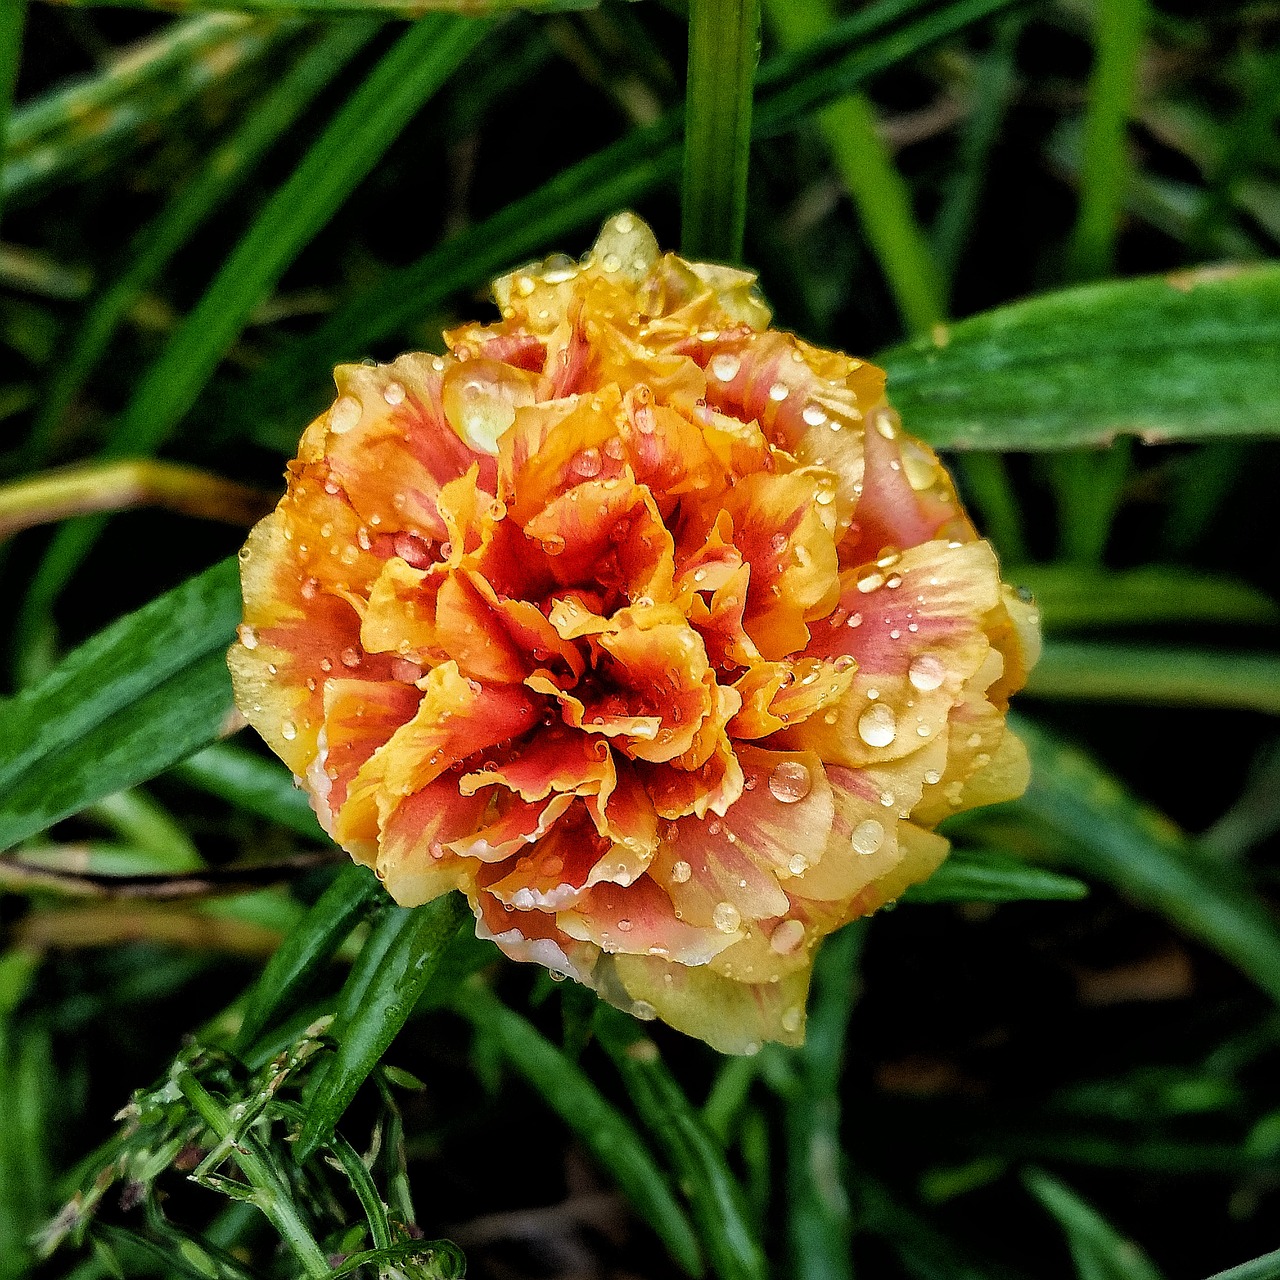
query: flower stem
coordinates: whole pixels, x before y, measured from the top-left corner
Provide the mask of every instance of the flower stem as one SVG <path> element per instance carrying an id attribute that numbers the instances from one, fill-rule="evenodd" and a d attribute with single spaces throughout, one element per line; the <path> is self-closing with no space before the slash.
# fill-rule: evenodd
<path id="1" fill-rule="evenodd" d="M 760 0 L 691 0 L 690 15 L 682 210 L 682 249 L 692 258 L 737 262 L 741 260 L 745 225 L 753 82 L 759 54 Z"/>
<path id="2" fill-rule="evenodd" d="M 297 1257 L 307 1277 L 320 1280 L 330 1275 L 330 1266 L 318 1243 L 295 1209 L 284 1186 L 271 1168 L 256 1142 L 245 1133 L 235 1136 L 235 1161 L 254 1191 L 254 1202 L 272 1224 Z M 178 1086 L 201 1118 L 222 1142 L 231 1139 L 233 1131 L 232 1119 L 189 1071 L 178 1078 Z"/>
<path id="3" fill-rule="evenodd" d="M 133 459 L 124 461 L 66 467 L 0 487 L 0 539 L 30 527 L 88 513 L 155 506 L 192 516 L 248 526 L 271 509 L 272 498 L 263 492 L 185 465 L 146 459 Z"/>

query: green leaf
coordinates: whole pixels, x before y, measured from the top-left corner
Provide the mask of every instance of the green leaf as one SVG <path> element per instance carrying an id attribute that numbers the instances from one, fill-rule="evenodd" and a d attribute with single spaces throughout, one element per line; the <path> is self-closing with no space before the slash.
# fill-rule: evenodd
<path id="1" fill-rule="evenodd" d="M 967 849 L 955 849 L 929 879 L 908 889 L 900 900 L 913 903 L 970 902 L 1006 902 L 1024 900 L 1080 900 L 1088 895 L 1088 886 L 1077 879 L 1034 866 L 1007 855 Z"/>
<path id="2" fill-rule="evenodd" d="M 451 894 L 414 909 L 390 907 L 372 931 L 340 995 L 330 1031 L 338 1050 L 320 1076 L 307 1104 L 307 1114 L 297 1145 L 298 1159 L 304 1160 L 326 1142 L 357 1090 L 375 1067 L 409 1017 L 440 962 L 441 957 L 468 915 L 464 901 L 457 894 Z"/>
<path id="3" fill-rule="evenodd" d="M 1149 442 L 1232 436 L 1259 436 L 1280 433 L 1280 265 L 1264 265 L 1086 286 L 1045 295 L 962 320 L 937 335 L 892 349 L 879 357 L 889 375 L 888 392 L 910 430 L 935 445 L 948 448 L 1045 450 L 1102 445 L 1121 434 L 1137 434 Z"/>
<path id="4" fill-rule="evenodd" d="M 3 173 L 0 182 L 6 202 L 81 175 L 108 151 L 116 153 L 127 143 L 137 145 L 160 130 L 166 118 L 186 107 L 212 84 L 223 82 L 276 48 L 284 29 L 278 19 L 254 19 L 238 14 L 214 13 L 171 24 L 155 36 L 112 60 L 103 70 L 54 89 L 15 108 L 5 140 Z"/>
<path id="5" fill-rule="evenodd" d="M 1280 655 L 1049 640 L 1027 682 L 1026 694 L 1040 698 L 1246 709 L 1280 716 Z"/>
<path id="6" fill-rule="evenodd" d="M 1115 246 L 1129 178 L 1129 142 L 1127 128 L 1137 94 L 1141 56 L 1151 18 L 1147 0 L 1100 0 L 1093 6 L 1096 20 L 1095 62 L 1087 93 L 1087 105 L 1084 119 L 1079 213 L 1068 248 L 1067 265 L 1071 278 L 1090 279 L 1109 274 L 1114 267 Z"/>
<path id="7" fill-rule="evenodd" d="M 1150 565 L 1118 572 L 1064 563 L 1041 565 L 1014 565 L 1005 567 L 1005 578 L 1032 590 L 1045 629 L 1049 632 L 1100 627 L 1125 627 L 1170 624 L 1220 623 L 1247 626 L 1280 622 L 1280 605 L 1250 584 L 1173 565 Z"/>
<path id="8" fill-rule="evenodd" d="M 548 183 L 440 244 L 414 263 L 389 271 L 339 310 L 311 336 L 298 343 L 239 391 L 234 400 L 261 442 L 291 452 L 296 445 L 300 404 L 310 408 L 335 360 L 361 357 L 373 343 L 410 330 L 458 291 L 477 286 L 518 261 L 553 247 L 558 239 L 631 204 L 681 171 L 681 111 L 673 111 L 651 126 L 637 130 L 557 175 Z M 883 0 L 832 28 L 820 41 L 761 66 L 752 126 L 756 135 L 786 130 L 816 106 L 1014 2 L 1010 0 L 962 0 L 916 17 L 922 0 Z M 835 56 L 814 70 L 804 63 L 809 52 Z M 288 422 L 274 431 L 261 425 L 282 417 Z"/>
<path id="9" fill-rule="evenodd" d="M 71 653 L 36 686 L 0 703 L 0 849 L 6 848 L 98 799 L 150 778 L 214 739 L 232 709 L 230 681 L 224 657 L 242 613 L 236 563 L 232 557 L 118 621 Z"/>
<path id="10" fill-rule="evenodd" d="M 1079 1280 L 1162 1280 L 1161 1274 L 1136 1244 L 1119 1233 L 1090 1205 L 1063 1183 L 1042 1170 L 1026 1169 L 1021 1179 L 1028 1190 L 1058 1222 L 1067 1237 Z"/>
<path id="11" fill-rule="evenodd" d="M 306 792 L 295 785 L 292 775 L 278 762 L 240 746 L 219 741 L 178 764 L 173 771 L 174 776 L 245 811 L 270 820 L 307 839 L 327 841 L 311 807 Z"/>
<path id="12" fill-rule="evenodd" d="M 237 191 L 274 144 L 283 136 L 335 75 L 378 30 L 377 22 L 350 21 L 323 35 L 310 48 L 302 51 L 275 88 L 252 105 L 240 126 L 210 154 L 201 168 L 174 196 L 154 220 L 133 239 L 123 272 L 93 303 L 55 369 L 49 386 L 44 390 L 32 430 L 28 454 L 42 461 L 53 433 L 107 348 L 120 322 L 183 245 Z"/>
<path id="13" fill-rule="evenodd" d="M 535 1030 L 523 1017 L 506 1007 L 484 986 L 474 980 L 455 992 L 452 1008 L 484 1034 L 578 1137 L 631 1202 L 640 1218 L 656 1232 L 677 1264 L 689 1275 L 700 1276 L 705 1273 L 698 1241 L 683 1210 L 672 1193 L 668 1180 L 631 1124 L 599 1092 L 584 1072 Z"/>
<path id="14" fill-rule="evenodd" d="M 271 291 L 295 257 L 333 217 L 349 193 L 371 170 L 414 115 L 456 69 L 490 27 L 487 22 L 432 15 L 412 25 L 345 102 L 293 172 L 271 198 L 223 264 L 198 304 L 186 317 L 161 354 L 141 378 L 104 451 L 108 457 L 152 454 L 168 439 L 197 398 L 253 311 Z M 29 621 L 43 613 L 88 552 L 104 524 L 103 518 L 83 518 L 65 525 L 54 538 L 34 582 L 25 612 Z"/>
<path id="15" fill-rule="evenodd" d="M 314 980 L 370 906 L 382 896 L 380 883 L 368 868 L 352 864 L 344 868 L 271 957 L 249 995 L 234 1045 L 238 1052 L 246 1051 L 280 1015 L 293 1011 Z"/>
<path id="16" fill-rule="evenodd" d="M 1277 1280 L 1280 1276 L 1280 1249 L 1212 1275 L 1208 1280 Z"/>
<path id="17" fill-rule="evenodd" d="M 26 13 L 26 0 L 0 0 L 0 143 L 4 142 L 9 132 L 14 90 L 19 67 Z M 3 190 L 0 190 L 0 212 L 3 206 Z"/>
<path id="18" fill-rule="evenodd" d="M 741 261 L 746 214 L 753 86 L 759 53 L 760 0 L 691 0 L 690 11 L 682 206 L 682 252 L 695 260 Z"/>
<path id="19" fill-rule="evenodd" d="M 765 1280 L 766 1264 L 741 1186 L 727 1165 L 722 1147 L 710 1132 L 663 1061 L 656 1045 L 629 1016 L 601 1003 L 595 1013 L 596 1036 L 618 1069 L 632 1104 L 665 1153 L 677 1182 L 686 1195 L 711 1268 L 721 1280 Z"/>
<path id="20" fill-rule="evenodd" d="M 1010 724 L 1026 744 L 1032 761 L 1032 780 L 1025 796 L 1003 808 L 1050 827 L 1059 841 L 1064 860 L 1088 876 L 1110 884 L 1123 895 L 1156 912 L 1236 965 L 1275 1000 L 1280 1002 L 1280 929 L 1262 901 L 1226 868 L 1199 857 L 1170 820 L 1141 804 L 1123 785 L 1082 752 L 1056 740 L 1047 731 L 1019 716 L 1010 716 Z"/>
<path id="21" fill-rule="evenodd" d="M 845 1181 L 846 1163 L 840 1132 L 842 1106 L 840 1089 L 850 1017 L 861 988 L 860 960 L 868 923 L 856 921 L 826 940 L 816 956 L 804 1045 L 794 1054 L 799 1075 L 796 1086 L 785 1095 L 787 1160 L 788 1228 L 791 1262 L 795 1280 L 848 1280 L 853 1274 L 850 1250 L 854 1225 Z"/>

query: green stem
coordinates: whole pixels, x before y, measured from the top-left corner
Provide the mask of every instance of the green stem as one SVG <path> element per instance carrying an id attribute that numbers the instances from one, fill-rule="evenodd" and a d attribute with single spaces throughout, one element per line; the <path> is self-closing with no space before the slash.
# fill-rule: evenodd
<path id="1" fill-rule="evenodd" d="M 326 1257 L 311 1232 L 296 1211 L 287 1193 L 254 1140 L 246 1134 L 236 1134 L 235 1161 L 255 1191 L 254 1201 L 292 1250 L 308 1276 L 315 1280 L 323 1280 L 331 1274 Z M 187 1072 L 180 1076 L 177 1082 L 180 1089 L 202 1119 L 221 1141 L 228 1141 L 233 1135 L 233 1124 L 226 1112 L 191 1073 Z"/>
<path id="2" fill-rule="evenodd" d="M 915 217 L 909 189 L 878 131 L 875 109 L 865 94 L 851 92 L 824 107 L 818 114 L 819 126 L 838 173 L 856 208 L 868 241 L 909 330 L 926 333 L 946 318 L 942 282 L 928 240 Z M 766 0 L 767 17 L 784 50 L 790 52 L 821 38 L 835 20 L 827 0 Z"/>
<path id="3" fill-rule="evenodd" d="M 1114 266 L 1115 246 L 1128 183 L 1127 128 L 1136 96 L 1139 62 L 1150 19 L 1147 0 L 1097 0 L 1096 58 L 1088 89 L 1088 106 L 1085 114 L 1079 212 L 1068 250 L 1067 273 L 1073 279 L 1093 279 L 1110 274 Z"/>
<path id="4" fill-rule="evenodd" d="M 760 0 L 691 0 L 690 13 L 682 211 L 682 247 L 687 256 L 732 262 L 741 261 L 745 224 L 753 84 L 759 53 Z"/>
<path id="5" fill-rule="evenodd" d="M 3 154 L 20 60 L 23 31 L 25 22 L 26 0 L 0 0 L 0 156 Z M 0 206 L 4 190 L 0 187 Z"/>

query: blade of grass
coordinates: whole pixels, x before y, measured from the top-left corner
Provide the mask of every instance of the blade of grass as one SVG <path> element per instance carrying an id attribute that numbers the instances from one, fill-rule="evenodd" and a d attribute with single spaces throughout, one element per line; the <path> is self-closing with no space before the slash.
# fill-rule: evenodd
<path id="1" fill-rule="evenodd" d="M 900 901 L 913 903 L 970 902 L 1008 902 L 1026 900 L 1078 900 L 1088 896 L 1088 886 L 1079 880 L 1022 862 L 1007 855 L 957 848 L 928 880 L 910 887 L 903 895 Z"/>
<path id="2" fill-rule="evenodd" d="M 673 1260 L 689 1275 L 702 1276 L 704 1271 L 698 1240 L 667 1179 L 631 1123 L 601 1095 L 585 1073 L 540 1034 L 521 1016 L 503 1005 L 482 983 L 472 980 L 456 991 L 451 1008 L 494 1042 L 508 1062 L 573 1131 L 631 1201 L 640 1219 L 649 1225 L 662 1240 Z"/>
<path id="3" fill-rule="evenodd" d="M 292 453 L 301 421 L 327 368 L 338 359 L 358 357 L 376 342 L 408 332 L 454 293 L 477 285 L 514 262 L 546 249 L 559 238 L 628 205 L 680 172 L 680 111 L 674 111 L 651 127 L 637 130 L 557 175 L 542 187 L 447 240 L 413 263 L 387 273 L 341 308 L 314 334 L 298 343 L 238 390 L 228 411 L 252 423 L 258 439 Z M 761 68 L 752 120 L 755 136 L 784 130 L 816 106 L 1010 4 L 1016 0 L 961 0 L 916 17 L 921 0 L 884 0 L 834 28 L 820 44 L 842 55 L 818 71 L 793 72 L 798 62 L 791 56 L 772 59 Z M 912 18 L 903 28 L 894 27 L 906 14 Z"/>
<path id="4" fill-rule="evenodd" d="M 743 1191 L 727 1164 L 722 1147 L 703 1122 L 663 1060 L 656 1046 L 631 1017 L 603 1004 L 597 1007 L 594 1022 L 597 1038 L 618 1069 L 631 1102 L 668 1159 L 676 1181 L 690 1202 L 691 1213 L 713 1272 L 723 1280 L 763 1280 L 766 1274 L 765 1257 Z"/>
<path id="5" fill-rule="evenodd" d="M 1128 438 L 1119 438 L 1103 451 L 1072 451 L 1051 457 L 1045 463 L 1054 489 L 1057 514 L 1059 553 L 1063 559 L 1083 565 L 1101 565 L 1133 468 L 1132 451 Z"/>
<path id="6" fill-rule="evenodd" d="M 1062 563 L 1044 565 L 1023 564 L 1005 568 L 1007 578 L 1032 590 L 1045 629 L 1050 632 L 1089 628 L 1211 623 L 1253 626 L 1280 622 L 1280 606 L 1257 588 L 1236 579 L 1206 574 L 1174 565 L 1149 565 L 1118 572 Z"/>
<path id="7" fill-rule="evenodd" d="M 52 436 L 90 374 L 105 353 L 120 322 L 183 245 L 236 192 L 275 143 L 290 129 L 321 91 L 379 29 L 376 20 L 352 20 L 326 32 L 292 64 L 277 86 L 249 108 L 242 124 L 210 156 L 197 173 L 134 240 L 127 253 L 125 269 L 91 306 L 43 393 L 28 445 L 28 464 L 42 461 L 48 454 Z"/>
<path id="8" fill-rule="evenodd" d="M 273 195 L 222 266 L 201 299 L 138 384 L 103 453 L 108 457 L 155 452 L 172 434 L 257 306 L 268 294 L 303 247 L 328 223 L 354 187 L 365 177 L 423 104 L 437 91 L 489 29 L 486 22 L 439 16 L 421 19 L 401 37 L 342 106 L 284 184 Z M 93 517 L 67 524 L 55 537 L 33 582 L 19 627 L 20 635 L 40 632 L 53 600 L 89 551 L 104 523 Z"/>
<path id="9" fill-rule="evenodd" d="M 0 0 L 0 155 L 6 153 L 14 93 L 19 68 L 26 12 L 26 0 Z M 0 214 L 3 214 L 3 190 L 0 190 Z"/>
<path id="10" fill-rule="evenodd" d="M 237 1051 L 247 1050 L 280 1015 L 297 1007 L 317 973 L 331 958 L 359 920 L 382 895 L 381 886 L 369 869 L 353 864 L 343 869 L 271 958 L 249 994 L 234 1045 Z"/>
<path id="11" fill-rule="evenodd" d="M 691 0 L 690 13 L 682 203 L 682 248 L 687 257 L 737 263 L 741 260 L 745 222 L 753 88 L 759 53 L 760 0 Z"/>
<path id="12" fill-rule="evenodd" d="M 1280 267 L 1268 264 L 1077 287 L 1002 307 L 950 325 L 933 340 L 916 340 L 881 354 L 891 396 L 912 431 L 936 446 L 960 449 L 1057 449 L 1105 444 L 1119 434 L 1137 434 L 1149 443 L 1234 436 L 1266 436 L 1280 431 L 1280 381 L 1274 373 L 1280 354 Z"/>
<path id="13" fill-rule="evenodd" d="M 1140 58 L 1151 18 L 1147 0 L 1095 0 L 1095 62 L 1088 89 L 1088 104 L 1085 112 L 1078 216 L 1067 251 L 1067 274 L 1076 280 L 1103 277 L 1113 270 L 1117 235 L 1124 205 L 1129 168 L 1127 126 L 1135 108 Z"/>
<path id="14" fill-rule="evenodd" d="M 1015 55 L 1024 20 L 1016 14 L 998 21 L 992 49 L 975 60 L 969 92 L 973 108 L 962 127 L 953 169 L 944 186 L 940 206 L 933 225 L 934 256 L 949 291 L 952 286 L 978 210 L 984 178 L 1004 120 L 1017 86 Z"/>
<path id="15" fill-rule="evenodd" d="M 860 989 L 859 963 L 867 929 L 866 922 L 855 922 L 825 941 L 817 957 L 804 1046 L 795 1052 L 799 1075 L 798 1085 L 786 1098 L 788 1242 L 793 1273 L 798 1280 L 841 1280 L 852 1276 L 851 1245 L 854 1227 L 844 1177 L 845 1155 L 840 1133 L 841 1115 L 840 1085 L 849 1020 Z"/>
<path id="16" fill-rule="evenodd" d="M 289 33 L 278 19 L 253 19 L 237 14 L 207 14 L 168 26 L 160 34 L 118 56 L 102 71 L 51 91 L 15 109 L 10 122 L 0 187 L 5 200 L 28 198 L 59 183 L 82 176 L 108 150 L 118 151 L 128 143 L 139 145 L 155 133 L 158 123 L 187 107 L 201 93 L 247 67 L 278 47 L 280 37 Z"/>
<path id="17" fill-rule="evenodd" d="M 1055 739 L 1047 730 L 1016 715 L 1009 721 L 1028 748 L 1032 763 L 1032 780 L 1024 797 L 1003 808 L 1048 826 L 1061 843 L 1065 860 L 1083 873 L 1113 886 L 1122 895 L 1159 914 L 1233 963 L 1274 1000 L 1280 1001 L 1280 930 L 1261 900 L 1217 863 L 1201 860 L 1170 820 L 1141 804 L 1113 777 L 1082 752 Z"/>
<path id="18" fill-rule="evenodd" d="M 1238 708 L 1280 716 L 1280 657 L 1266 654 L 1112 644 L 1049 639 L 1025 689 L 1030 696 L 1055 699 Z"/>
<path id="19" fill-rule="evenodd" d="M 972 452 L 959 455 L 954 459 L 964 490 L 979 513 L 982 532 L 992 542 L 1003 559 L 1016 563 L 1026 562 L 1029 558 L 1022 528 L 1022 517 L 1016 494 L 1003 457 L 996 453 Z"/>
<path id="20" fill-rule="evenodd" d="M 1277 1280 L 1280 1276 L 1280 1249 L 1255 1258 L 1224 1271 L 1215 1274 L 1207 1280 Z"/>
<path id="21" fill-rule="evenodd" d="M 1137 1244 L 1121 1235 L 1088 1203 L 1062 1182 L 1042 1170 L 1031 1168 L 1022 1172 L 1023 1185 L 1056 1220 L 1066 1236 L 1079 1280 L 1162 1280 L 1161 1275 Z"/>
<path id="22" fill-rule="evenodd" d="M 818 125 L 838 173 L 857 210 L 869 244 L 890 287 L 908 331 L 927 332 L 946 317 L 942 282 L 928 241 L 914 215 L 910 191 L 878 131 L 874 107 L 865 95 L 854 93 L 839 98 L 819 110 Z M 829 0 L 766 0 L 766 13 L 783 49 L 795 50 L 811 43 L 833 24 L 834 12 Z"/>
<path id="23" fill-rule="evenodd" d="M 460 895 L 451 894 L 413 909 L 391 907 L 373 929 L 340 994 L 330 1034 L 336 1044 L 336 1053 L 318 1077 L 307 1102 L 307 1114 L 296 1144 L 297 1158 L 304 1161 L 329 1140 L 337 1123 L 362 1083 L 376 1066 L 412 1012 L 448 946 L 469 914 Z"/>
<path id="24" fill-rule="evenodd" d="M 242 614 L 236 561 L 232 557 L 117 622 L 69 654 L 43 681 L 16 697 L 0 702 L 0 849 L 6 848 L 95 800 L 147 779 L 214 739 L 233 708 L 224 654 Z"/>
<path id="25" fill-rule="evenodd" d="M 278 763 L 243 747 L 224 742 L 211 745 L 177 765 L 171 775 L 209 794 L 217 796 L 237 808 L 267 819 L 307 839 L 327 840 L 308 801 L 306 792 L 300 789 L 286 769 Z"/>

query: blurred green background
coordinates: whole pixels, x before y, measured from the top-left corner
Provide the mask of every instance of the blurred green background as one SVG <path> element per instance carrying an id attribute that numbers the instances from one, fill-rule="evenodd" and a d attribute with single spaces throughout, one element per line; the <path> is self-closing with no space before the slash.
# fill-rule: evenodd
<path id="1" fill-rule="evenodd" d="M 463 1264 L 450 1245 L 410 1258 L 415 1238 L 455 1240 L 475 1280 L 647 1280 L 688 1273 L 755 1279 L 1198 1280 L 1244 1262 L 1237 1280 L 1279 1277 L 1280 1137 L 1280 861 L 1280 566 L 1274 529 L 1280 448 L 1280 6 L 1071 0 L 765 0 L 753 114 L 743 109 L 756 49 L 749 4 L 697 0 L 711 42 L 689 52 L 689 13 L 680 1 L 476 5 L 425 17 L 396 2 L 255 3 L 236 13 L 0 2 L 0 651 L 0 1138 L 0 1277 L 458 1275 Z M 441 327 L 490 314 L 487 278 L 535 255 L 585 251 L 602 219 L 623 207 L 642 213 L 666 244 L 733 256 L 738 228 L 780 326 L 884 364 L 906 428 L 942 448 L 978 524 L 1043 610 L 1046 654 L 1017 710 L 1037 771 L 1026 799 L 954 822 L 955 858 L 893 911 L 842 931 L 822 953 L 806 1048 L 732 1061 L 656 1026 L 656 1056 L 582 991 L 495 962 L 492 949 L 454 937 L 456 916 L 391 910 L 334 858 L 286 774 L 244 735 L 212 746 L 231 708 L 222 657 L 239 609 L 231 565 L 178 585 L 233 552 L 276 493 L 303 424 L 330 400 L 333 363 L 440 346 Z"/>

